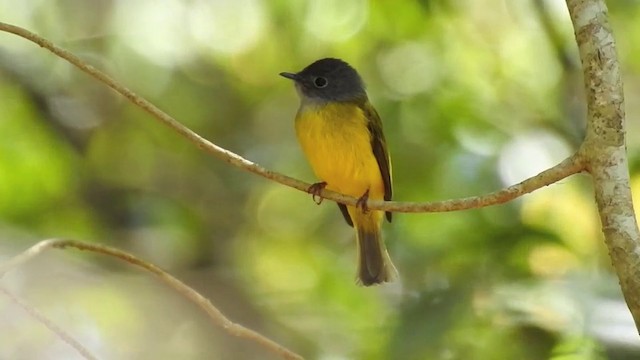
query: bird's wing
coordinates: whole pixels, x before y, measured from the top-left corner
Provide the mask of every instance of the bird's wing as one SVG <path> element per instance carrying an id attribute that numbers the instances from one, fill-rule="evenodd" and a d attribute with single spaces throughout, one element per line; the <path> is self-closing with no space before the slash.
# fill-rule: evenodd
<path id="1" fill-rule="evenodd" d="M 366 100 L 364 103 L 359 105 L 363 111 L 368 121 L 367 125 L 371 136 L 371 141 L 372 151 L 378 164 L 384 185 L 384 200 L 388 201 L 392 199 L 392 172 L 389 154 L 388 153 L 382 127 L 382 122 L 375 108 Z M 392 219 L 392 212 L 386 212 L 386 218 L 390 223 Z"/>

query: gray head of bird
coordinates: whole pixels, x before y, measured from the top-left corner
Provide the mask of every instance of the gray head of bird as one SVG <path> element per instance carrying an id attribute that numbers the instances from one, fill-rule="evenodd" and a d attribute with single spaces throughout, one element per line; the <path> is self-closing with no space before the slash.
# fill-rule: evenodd
<path id="1" fill-rule="evenodd" d="M 295 82 L 296 89 L 303 102 L 325 103 L 328 102 L 346 102 L 362 100 L 367 98 L 364 83 L 356 70 L 347 63 L 342 60 L 334 58 L 325 58 L 316 61 L 297 73 L 282 72 L 280 75 Z"/>

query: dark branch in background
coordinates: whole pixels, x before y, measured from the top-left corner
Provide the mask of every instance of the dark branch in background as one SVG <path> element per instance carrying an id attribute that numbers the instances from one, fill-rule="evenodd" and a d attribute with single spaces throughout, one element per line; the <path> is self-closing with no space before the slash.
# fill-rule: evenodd
<path id="1" fill-rule="evenodd" d="M 0 266 L 0 278 L 9 271 L 18 267 L 49 249 L 53 248 L 58 249 L 73 248 L 97 253 L 114 257 L 141 268 L 150 272 L 167 285 L 202 309 L 213 323 L 223 328 L 231 335 L 253 341 L 284 359 L 302 359 L 302 357 L 258 333 L 233 322 L 224 316 L 211 302 L 196 291 L 179 280 L 156 266 L 120 250 L 102 245 L 85 243 L 71 240 L 51 239 L 39 242 Z"/>
<path id="2" fill-rule="evenodd" d="M 550 44 L 556 54 L 557 59 L 558 59 L 565 73 L 571 73 L 577 71 L 579 67 L 574 58 L 568 50 L 565 40 L 554 23 L 546 3 L 546 0 L 532 0 L 541 25 L 546 34 Z"/>
<path id="3" fill-rule="evenodd" d="M 555 54 L 556 60 L 563 70 L 557 84 L 560 97 L 556 100 L 558 108 L 562 110 L 560 117 L 561 121 L 551 121 L 544 123 L 565 137 L 575 148 L 579 147 L 584 139 L 585 135 L 586 103 L 582 94 L 582 75 L 579 57 L 575 51 L 575 41 L 571 35 L 562 33 L 560 25 L 554 18 L 548 4 L 549 0 L 530 0 L 535 11 L 540 25 L 545 35 L 550 48 Z"/>
<path id="4" fill-rule="evenodd" d="M 0 31 L 9 32 L 29 40 L 45 48 L 64 59 L 119 93 L 163 123 L 174 130 L 201 149 L 232 165 L 287 186 L 306 192 L 311 185 L 288 176 L 269 170 L 207 140 L 183 125 L 148 101 L 118 83 L 109 76 L 84 62 L 78 57 L 43 38 L 25 29 L 15 26 L 0 22 Z M 370 209 L 385 210 L 399 212 L 442 212 L 484 207 L 503 203 L 540 188 L 551 184 L 568 176 L 583 170 L 582 164 L 578 153 L 550 169 L 542 173 L 510 187 L 487 195 L 435 202 L 416 203 L 412 202 L 395 202 L 373 201 L 367 204 Z M 355 206 L 358 200 L 354 198 L 323 189 L 320 195 L 325 198 L 345 204 Z"/>
<path id="5" fill-rule="evenodd" d="M 21 62 L 17 62 L 12 58 L 10 54 L 0 50 L 0 70 L 10 83 L 17 85 L 26 95 L 34 106 L 34 110 L 38 112 L 38 118 L 43 119 L 42 123 L 49 128 L 52 132 L 56 134 L 75 150 L 79 152 L 83 150 L 85 146 L 85 142 L 80 139 L 72 129 L 63 125 L 58 113 L 55 112 L 51 103 L 50 98 L 52 91 L 41 89 L 38 83 L 40 80 L 40 76 L 34 76 L 30 63 Z"/>

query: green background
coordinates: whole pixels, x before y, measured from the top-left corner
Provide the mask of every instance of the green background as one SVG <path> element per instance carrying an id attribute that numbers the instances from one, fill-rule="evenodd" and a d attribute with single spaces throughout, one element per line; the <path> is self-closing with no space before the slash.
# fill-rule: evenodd
<path id="1" fill-rule="evenodd" d="M 202 293 L 231 318 L 312 359 L 638 359 L 640 342 L 622 297 L 603 240 L 588 176 L 580 174 L 499 207 L 440 214 L 398 214 L 383 229 L 390 253 L 402 277 L 400 282 L 373 288 L 355 286 L 355 236 L 330 200 L 317 207 L 308 195 L 245 172 L 209 156 L 113 92 L 38 46 L 9 34 L 0 34 L 0 262 L 40 240 L 55 237 L 112 245 L 158 264 Z M 204 137 L 263 166 L 309 182 L 316 181 L 296 142 L 292 122 L 299 102 L 291 83 L 276 74 L 298 70 L 321 57 L 340 57 L 357 68 L 367 83 L 369 95 L 382 118 L 393 165 L 395 201 L 430 201 L 484 194 L 520 181 L 562 160 L 576 149 L 584 135 L 585 117 L 582 77 L 570 20 L 563 1 L 438 0 L 418 1 L 100 0 L 0 1 L 0 20 L 31 29 L 103 70 Z M 199 310 L 148 275 L 108 258 L 71 251 L 52 251 L 2 277 L 1 284 L 50 318 L 102 359 L 268 359 L 274 357 L 252 342 L 234 338 L 208 321 Z M 629 153 L 634 194 L 640 198 L 639 116 L 640 76 L 640 2 L 619 0 L 609 2 L 625 86 Z M 7 298 L 0 295 L 0 359 L 75 359 L 79 355 Z"/>

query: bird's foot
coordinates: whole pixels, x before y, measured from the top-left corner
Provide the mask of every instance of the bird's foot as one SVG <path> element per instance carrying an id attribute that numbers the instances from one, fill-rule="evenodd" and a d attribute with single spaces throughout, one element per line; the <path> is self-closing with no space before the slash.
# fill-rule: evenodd
<path id="1" fill-rule="evenodd" d="M 369 210 L 367 204 L 367 203 L 369 196 L 369 191 L 367 188 L 367 191 L 358 199 L 356 203 L 356 207 L 361 209 L 364 212 L 362 213 L 367 213 Z"/>
<path id="2" fill-rule="evenodd" d="M 322 204 L 323 199 L 320 194 L 325 187 L 327 186 L 327 182 L 319 182 L 311 185 L 307 190 L 307 192 L 311 194 L 312 196 L 313 201 L 318 205 Z"/>

